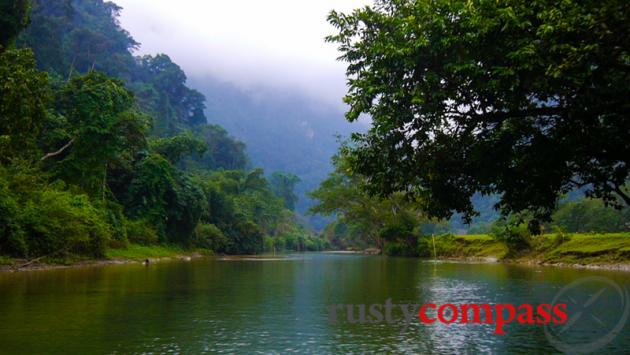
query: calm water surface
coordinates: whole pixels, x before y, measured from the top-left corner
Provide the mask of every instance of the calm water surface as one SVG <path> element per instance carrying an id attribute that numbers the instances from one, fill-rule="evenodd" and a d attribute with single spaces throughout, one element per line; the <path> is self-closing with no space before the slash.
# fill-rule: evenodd
<path id="1" fill-rule="evenodd" d="M 407 352 L 424 353 L 551 353 L 559 351 L 550 344 L 542 326 L 507 325 L 507 335 L 494 335 L 492 325 L 424 325 L 415 320 L 409 324 L 377 322 L 369 324 L 353 324 L 340 315 L 336 324 L 329 322 L 329 306 L 333 304 L 382 304 L 388 299 L 397 304 L 458 303 L 551 303 L 556 295 L 579 308 L 570 308 L 569 316 L 588 308 L 570 328 L 564 331 L 551 329 L 557 340 L 573 349 L 586 349 L 587 344 L 600 339 L 612 329 L 629 304 L 618 292 L 630 288 L 630 273 L 490 264 L 434 263 L 414 259 L 353 255 L 319 254 L 294 254 L 280 260 L 228 260 L 219 258 L 154 264 L 147 267 L 140 265 L 123 265 L 0 274 L 0 353 L 78 354 L 87 353 L 198 353 L 206 352 L 271 353 Z M 603 353 L 628 353 L 630 349 L 630 323 L 625 323 L 614 333 L 610 342 L 597 352 Z M 582 282 L 569 289 L 562 289 L 576 281 Z"/>

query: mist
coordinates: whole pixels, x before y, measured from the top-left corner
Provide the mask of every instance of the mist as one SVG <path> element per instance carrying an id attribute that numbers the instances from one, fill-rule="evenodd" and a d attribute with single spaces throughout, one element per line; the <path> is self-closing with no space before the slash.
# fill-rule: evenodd
<path id="1" fill-rule="evenodd" d="M 333 34 L 335 30 L 325 19 L 331 10 L 348 11 L 372 3 L 367 0 L 329 0 L 307 1 L 283 0 L 260 1 L 252 0 L 219 1 L 182 0 L 175 3 L 165 0 L 114 0 L 122 8 L 120 19 L 122 27 L 128 30 L 141 45 L 137 54 L 166 53 L 185 70 L 189 77 L 212 77 L 248 90 L 263 87 L 286 90 L 297 90 L 317 100 L 341 107 L 341 99 L 346 92 L 344 63 L 335 60 L 339 56 L 335 45 L 324 41 L 325 36 Z"/>

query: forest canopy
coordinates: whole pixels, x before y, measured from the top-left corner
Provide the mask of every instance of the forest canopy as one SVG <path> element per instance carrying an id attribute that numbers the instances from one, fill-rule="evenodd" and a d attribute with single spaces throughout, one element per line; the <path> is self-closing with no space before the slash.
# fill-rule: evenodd
<path id="1" fill-rule="evenodd" d="M 183 247 L 208 249 L 218 253 L 258 253 L 266 249 L 318 250 L 328 246 L 325 242 L 310 235 L 299 223 L 294 213 L 296 177 L 278 172 L 268 181 L 261 169 L 252 169 L 243 143 L 234 139 L 220 126 L 206 124 L 204 96 L 186 85 L 186 74 L 166 55 L 135 57 L 132 51 L 140 45 L 118 23 L 120 7 L 100 0 L 38 1 L 2 1 L 0 24 L 3 36 L 0 49 L 0 255 L 31 258 L 42 256 L 65 258 L 71 256 L 104 257 L 107 248 L 123 248 L 130 244 L 175 244 Z"/>
<path id="2" fill-rule="evenodd" d="M 389 195 L 401 192 L 420 201 L 431 216 L 448 219 L 454 212 L 462 213 L 467 221 L 476 214 L 470 199 L 477 193 L 499 195 L 497 207 L 506 215 L 528 211 L 539 221 L 548 221 L 561 195 L 580 187 L 590 196 L 603 199 L 606 204 L 619 207 L 630 204 L 630 194 L 626 185 L 630 171 L 630 26 L 630 4 L 626 1 L 484 1 L 444 1 L 379 0 L 376 4 L 347 14 L 331 12 L 328 21 L 339 30 L 327 40 L 338 45 L 342 61 L 346 62 L 349 88 L 345 101 L 350 107 L 346 116 L 351 122 L 363 114 L 371 116 L 373 125 L 367 134 L 355 134 L 351 155 L 352 169 L 367 177 L 367 188 L 374 194 Z"/>

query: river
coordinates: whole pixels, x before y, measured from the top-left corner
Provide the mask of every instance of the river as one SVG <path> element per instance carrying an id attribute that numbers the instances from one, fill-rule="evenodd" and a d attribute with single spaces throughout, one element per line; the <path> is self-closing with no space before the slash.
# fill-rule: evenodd
<path id="1" fill-rule="evenodd" d="M 280 258 L 208 258 L 158 263 L 145 266 L 138 264 L 100 266 L 0 274 L 0 353 L 78 354 L 83 353 L 255 353 L 413 352 L 418 353 L 546 353 L 564 351 L 593 350 L 602 353 L 621 353 L 630 349 L 630 323 L 626 323 L 628 304 L 627 291 L 630 286 L 630 273 L 579 269 L 491 264 L 433 262 L 410 258 L 315 253 L 290 255 Z M 332 318 L 331 305 L 350 305 L 356 310 L 375 304 L 418 304 L 509 303 L 513 305 L 551 303 L 567 302 L 570 325 L 564 329 L 560 327 L 511 323 L 504 327 L 506 334 L 497 336 L 494 324 L 422 324 L 415 316 L 411 322 L 402 321 L 401 307 L 395 321 L 352 322 L 342 310 Z"/>

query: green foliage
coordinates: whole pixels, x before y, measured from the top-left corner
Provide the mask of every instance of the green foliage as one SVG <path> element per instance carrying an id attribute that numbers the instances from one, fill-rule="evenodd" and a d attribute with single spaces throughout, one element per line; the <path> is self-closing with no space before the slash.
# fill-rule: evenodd
<path id="1" fill-rule="evenodd" d="M 92 194 L 105 194 L 104 180 L 106 176 L 108 165 L 124 154 L 132 155 L 146 145 L 145 134 L 148 124 L 145 116 L 133 110 L 133 95 L 124 87 L 122 82 L 107 77 L 100 73 L 92 72 L 83 76 L 75 77 L 61 89 L 58 95 L 58 105 L 61 114 L 67 119 L 71 145 L 66 156 L 53 167 L 56 175 L 69 182 L 80 186 Z"/>
<path id="2" fill-rule="evenodd" d="M 165 54 L 159 54 L 155 56 L 143 56 L 137 61 L 138 65 L 134 72 L 133 88 L 141 87 L 142 91 L 138 93 L 140 105 L 155 116 L 156 120 L 154 128 L 154 132 L 159 135 L 166 133 L 173 133 L 185 128 L 198 126 L 207 122 L 204 112 L 205 106 L 205 97 L 195 90 L 189 88 L 185 85 L 186 76 L 182 69 Z"/>
<path id="3" fill-rule="evenodd" d="M 387 195 L 401 191 L 420 198 L 431 216 L 447 218 L 460 211 L 468 222 L 475 214 L 470 200 L 476 192 L 501 195 L 498 205 L 504 215 L 529 210 L 539 220 L 548 220 L 555 206 L 558 196 L 576 187 L 587 186 L 589 194 L 600 197 L 610 204 L 630 203 L 630 195 L 623 187 L 630 174 L 630 139 L 629 98 L 630 4 L 624 0 L 600 1 L 529 1 L 439 0 L 435 1 L 381 0 L 371 7 L 365 7 L 348 14 L 332 12 L 328 21 L 339 30 L 327 39 L 337 44 L 347 67 L 349 90 L 344 100 L 350 107 L 345 117 L 352 122 L 363 114 L 371 116 L 373 126 L 368 133 L 354 135 L 352 169 L 368 177 L 370 192 Z"/>
<path id="4" fill-rule="evenodd" d="M 294 213 L 286 208 L 294 205 L 293 185 L 298 182 L 294 176 L 277 174 L 287 180 L 278 182 L 277 197 L 261 169 L 244 170 L 248 164 L 244 144 L 231 138 L 222 127 L 206 124 L 204 96 L 187 87 L 185 73 L 164 54 L 134 58 L 130 52 L 137 44 L 119 25 L 117 19 L 120 9 L 116 4 L 99 0 L 52 0 L 34 2 L 31 26 L 21 35 L 18 45 L 34 47 L 34 56 L 30 49 L 0 49 L 0 254 L 24 257 L 63 257 L 75 255 L 104 258 L 107 246 L 133 254 L 135 249 L 152 250 L 155 244 L 197 247 L 228 253 L 257 253 L 263 250 L 263 236 L 274 237 L 294 233 L 300 250 L 321 250 L 325 243 L 313 238 L 299 225 Z M 7 2 L 1 2 L 0 29 L 7 24 Z M 23 2 L 16 1 L 14 9 L 18 15 Z M 36 57 L 39 68 L 47 70 L 49 74 L 36 70 Z M 1 36 L 17 35 L 9 31 Z"/>
<path id="5" fill-rule="evenodd" d="M 298 196 L 294 193 L 295 185 L 300 182 L 299 177 L 293 174 L 284 174 L 280 172 L 274 172 L 271 176 L 270 182 L 272 191 L 279 197 L 284 200 L 284 207 L 290 210 L 295 210 L 295 205 L 298 200 Z"/>
<path id="6" fill-rule="evenodd" d="M 47 108 L 51 101 L 51 91 L 48 85 L 48 76 L 35 68 L 35 62 L 32 52 L 28 49 L 12 49 L 0 53 L 0 163 L 6 163 L 12 159 L 18 157 L 32 159 L 40 154 L 37 144 L 37 140 L 48 117 Z"/>
<path id="7" fill-rule="evenodd" d="M 104 257 L 107 243 L 111 236 L 111 228 L 106 222 L 102 212 L 93 206 L 86 195 L 73 194 L 68 192 L 48 189 L 35 193 L 32 199 L 26 203 L 22 212 L 24 229 L 29 249 L 29 255 L 53 255 L 73 253 L 95 257 Z"/>
<path id="8" fill-rule="evenodd" d="M 29 16 L 31 5 L 31 0 L 0 0 L 0 51 L 9 46 L 17 36 L 29 23 Z"/>
<path id="9" fill-rule="evenodd" d="M 23 173 L 0 167 L 0 253 L 21 257 L 46 255 L 55 256 L 63 256 L 67 254 L 75 254 L 99 257 L 103 255 L 106 246 L 112 235 L 112 227 L 108 224 L 105 213 L 94 206 L 85 195 L 64 191 L 62 185 L 46 185 L 36 182 L 27 182 Z"/>
<path id="10" fill-rule="evenodd" d="M 0 254 L 6 254 L 20 256 L 25 255 L 28 249 L 21 223 L 20 214 L 20 209 L 17 201 L 18 197 L 12 192 L 6 171 L 0 166 Z"/>
<path id="11" fill-rule="evenodd" d="M 111 201 L 105 200 L 94 206 L 103 212 L 106 223 L 110 226 L 111 230 L 112 238 L 110 242 L 110 246 L 113 244 L 121 246 L 125 246 L 128 242 L 127 221 L 124 212 L 124 207 Z"/>
<path id="12" fill-rule="evenodd" d="M 584 265 L 593 264 L 627 263 L 630 259 L 630 234 L 626 233 L 596 234 L 560 234 L 552 233 L 532 237 L 530 241 L 530 248 L 515 254 L 509 252 L 508 248 L 503 241 L 499 241 L 488 235 L 444 235 L 435 238 L 438 258 L 464 257 L 470 258 L 516 259 L 531 263 L 544 263 L 579 264 Z"/>
<path id="13" fill-rule="evenodd" d="M 195 137 L 205 142 L 207 149 L 201 154 L 193 154 L 192 159 L 188 162 L 188 166 L 199 169 L 212 170 L 222 169 L 231 170 L 242 170 L 248 167 L 249 160 L 245 151 L 245 144 L 232 138 L 225 129 L 217 125 L 208 125 L 202 124 L 195 128 Z"/>
<path id="14" fill-rule="evenodd" d="M 261 252 L 263 249 L 263 234 L 259 227 L 253 221 L 245 221 L 236 225 L 234 232 L 230 237 L 226 250 L 228 254 L 255 254 Z"/>
<path id="15" fill-rule="evenodd" d="M 416 226 L 428 221 L 420 210 L 418 201 L 406 199 L 402 193 L 397 193 L 385 198 L 369 194 L 366 189 L 368 183 L 366 178 L 352 170 L 351 156 L 346 155 L 350 147 L 343 145 L 340 155 L 333 157 L 334 170 L 327 179 L 323 181 L 318 189 L 310 193 L 310 197 L 319 202 L 309 210 L 313 214 L 336 215 L 340 223 L 337 227 L 343 226 L 348 240 L 357 239 L 353 236 L 360 235 L 370 244 L 382 250 L 385 241 L 390 242 L 401 242 L 407 244 L 411 250 L 415 250 L 415 237 L 411 237 Z M 344 244 L 331 239 L 334 244 Z"/>
<path id="16" fill-rule="evenodd" d="M 185 156 L 191 155 L 195 153 L 202 154 L 208 149 L 204 142 L 196 138 L 189 132 L 183 133 L 176 136 L 165 138 L 155 138 L 150 141 L 150 146 L 151 150 L 166 158 L 171 164 L 176 165 Z"/>
<path id="17" fill-rule="evenodd" d="M 143 218 L 152 223 L 156 228 L 161 241 L 188 244 L 194 230 L 201 217 L 207 209 L 203 191 L 190 177 L 173 167 L 170 162 L 157 153 L 154 153 L 138 162 L 134 170 L 130 186 L 125 198 L 129 207 L 128 213 L 133 218 Z"/>
<path id="18" fill-rule="evenodd" d="M 157 232 L 149 222 L 145 220 L 128 220 L 125 224 L 127 235 L 129 242 L 141 245 L 152 245 L 157 244 L 159 240 Z"/>
<path id="19" fill-rule="evenodd" d="M 494 226 L 492 236 L 498 241 L 505 243 L 509 251 L 509 255 L 516 255 L 530 248 L 531 238 L 531 234 L 527 224 L 523 223 L 519 218 L 512 218 L 508 220 L 505 219 L 500 221 Z"/>
<path id="20" fill-rule="evenodd" d="M 559 208 L 552 216 L 553 225 L 561 228 L 567 232 L 577 232 L 581 233 L 588 232 L 617 232 L 630 231 L 630 209 L 617 210 L 606 206 L 604 202 L 600 200 L 586 198 L 578 201 L 562 204 Z"/>
<path id="21" fill-rule="evenodd" d="M 194 231 L 193 236 L 191 242 L 193 246 L 206 249 L 210 249 L 216 253 L 224 253 L 227 247 L 228 240 L 223 233 L 219 228 L 212 224 L 198 224 Z"/>

